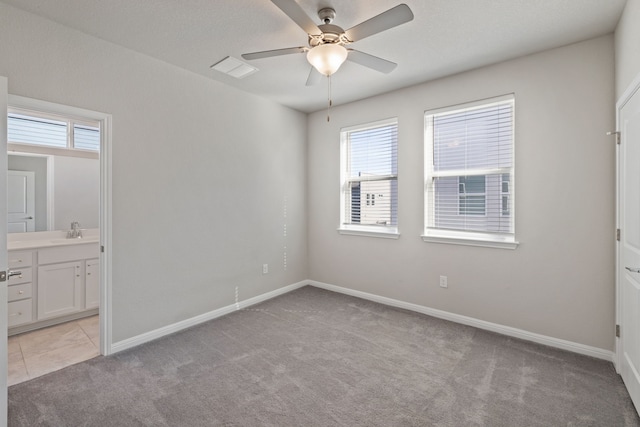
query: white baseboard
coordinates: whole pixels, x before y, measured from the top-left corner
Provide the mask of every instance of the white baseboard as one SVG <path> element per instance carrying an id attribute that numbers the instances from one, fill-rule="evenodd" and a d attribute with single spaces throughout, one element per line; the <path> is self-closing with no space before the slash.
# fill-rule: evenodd
<path id="1" fill-rule="evenodd" d="M 307 280 L 280 288 L 276 290 L 211 311 L 179 322 L 135 336 L 112 344 L 110 355 L 145 343 L 185 329 L 245 308 L 289 292 L 309 284 Z"/>
<path id="2" fill-rule="evenodd" d="M 364 292 L 316 281 L 306 280 L 245 300 L 145 333 L 112 344 L 110 354 L 125 350 L 182 330 L 284 294 L 308 285 L 372 301 L 386 305 L 405 309 L 458 323 L 541 344 L 609 361 L 614 362 L 614 353 L 611 351 L 530 332 L 520 329 L 481 320 L 432 308 Z"/>
<path id="3" fill-rule="evenodd" d="M 608 361 L 614 362 L 614 353 L 611 351 L 530 332 L 520 329 L 502 325 L 419 305 L 376 295 L 364 292 L 315 281 L 308 281 L 309 284 L 316 287 L 360 298 L 395 307 L 401 308 L 462 324 L 537 343 Z"/>

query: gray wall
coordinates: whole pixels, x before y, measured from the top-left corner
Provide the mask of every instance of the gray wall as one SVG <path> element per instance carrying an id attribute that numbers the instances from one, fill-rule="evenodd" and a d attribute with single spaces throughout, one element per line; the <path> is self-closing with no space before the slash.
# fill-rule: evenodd
<path id="1" fill-rule="evenodd" d="M 330 122 L 326 122 L 326 110 L 309 115 L 308 181 L 309 203 L 309 266 L 311 279 L 492 322 L 608 350 L 614 349 L 614 266 L 615 150 L 605 133 L 614 128 L 614 41 L 611 35 L 464 73 L 332 109 Z M 515 153 L 515 215 L 516 237 L 521 244 L 515 251 L 422 242 L 424 196 L 423 147 L 423 111 L 496 96 L 515 92 L 516 118 Z M 339 235 L 339 128 L 396 116 L 399 123 L 399 240 Z M 448 275 L 448 289 L 439 288 L 439 275 Z"/>
<path id="2" fill-rule="evenodd" d="M 236 286 L 241 301 L 308 278 L 305 199 L 306 115 L 137 53 L 94 38 L 0 3 L 0 74 L 9 78 L 9 93 L 113 114 L 113 341 L 117 342 L 236 302 Z M 262 263 L 269 263 L 269 274 L 262 275 Z M 287 270 L 283 264 L 284 245 L 287 249 Z M 203 57 L 203 68 L 214 59 Z M 285 221 L 288 236 L 282 234 Z"/>
<path id="3" fill-rule="evenodd" d="M 638 54 L 640 43 L 640 10 L 640 0 L 627 0 L 626 6 L 615 33 L 615 43 L 616 89 L 616 99 L 620 97 L 640 72 L 640 54 Z"/>

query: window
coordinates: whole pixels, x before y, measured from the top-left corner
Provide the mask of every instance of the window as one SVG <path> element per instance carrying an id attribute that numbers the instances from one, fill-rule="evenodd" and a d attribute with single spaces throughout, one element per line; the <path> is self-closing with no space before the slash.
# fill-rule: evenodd
<path id="1" fill-rule="evenodd" d="M 514 169 L 514 98 L 510 95 L 489 100 L 425 112 L 425 216 L 425 232 L 423 237 L 425 241 L 467 244 L 496 247 L 516 248 L 513 212 L 514 189 L 513 185 Z"/>
<path id="2" fill-rule="evenodd" d="M 85 120 L 78 120 L 66 117 L 19 109 L 10 108 L 7 121 L 8 129 L 8 143 L 13 144 L 19 144 L 57 149 L 80 150 L 99 152 L 100 146 L 100 134 L 99 123 Z"/>
<path id="3" fill-rule="evenodd" d="M 339 230 L 342 234 L 354 234 L 381 237 L 398 238 L 397 219 L 398 181 L 397 166 L 397 150 L 398 128 L 396 118 L 343 129 L 341 130 L 341 142 L 342 185 L 341 194 L 341 224 Z"/>

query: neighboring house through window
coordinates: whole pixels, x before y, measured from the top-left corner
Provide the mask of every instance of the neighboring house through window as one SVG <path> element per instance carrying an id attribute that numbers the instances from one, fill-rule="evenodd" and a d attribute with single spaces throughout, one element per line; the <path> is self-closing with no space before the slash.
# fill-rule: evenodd
<path id="1" fill-rule="evenodd" d="M 502 174 L 502 184 L 501 188 L 502 198 L 501 200 L 502 204 L 502 216 L 510 216 L 511 209 L 510 190 L 510 174 Z"/>
<path id="2" fill-rule="evenodd" d="M 341 215 L 341 223 L 339 231 L 344 234 L 372 235 L 378 237 L 398 237 L 397 212 L 398 194 L 397 151 L 398 128 L 396 119 L 391 119 L 347 128 L 341 130 L 341 162 L 342 166 Z"/>
<path id="3" fill-rule="evenodd" d="M 513 212 L 514 188 L 514 99 L 512 95 L 425 112 L 425 208 L 426 218 L 424 241 L 470 244 L 488 246 L 514 248 L 516 244 Z"/>

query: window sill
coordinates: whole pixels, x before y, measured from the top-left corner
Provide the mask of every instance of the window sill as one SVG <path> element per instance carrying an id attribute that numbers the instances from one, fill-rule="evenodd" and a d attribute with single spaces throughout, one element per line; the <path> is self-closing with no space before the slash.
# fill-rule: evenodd
<path id="1" fill-rule="evenodd" d="M 470 233 L 450 231 L 443 232 L 442 230 L 436 231 L 433 230 L 422 236 L 423 241 L 429 243 L 452 244 L 459 245 L 505 249 L 513 250 L 517 248 L 519 244 L 513 236 L 496 235 L 487 233 Z"/>
<path id="2" fill-rule="evenodd" d="M 400 237 L 400 233 L 396 227 L 386 227 L 381 229 L 380 227 L 371 227 L 364 226 L 360 227 L 344 227 L 337 230 L 339 234 L 344 235 L 351 235 L 369 237 L 392 239 L 397 239 Z"/>

